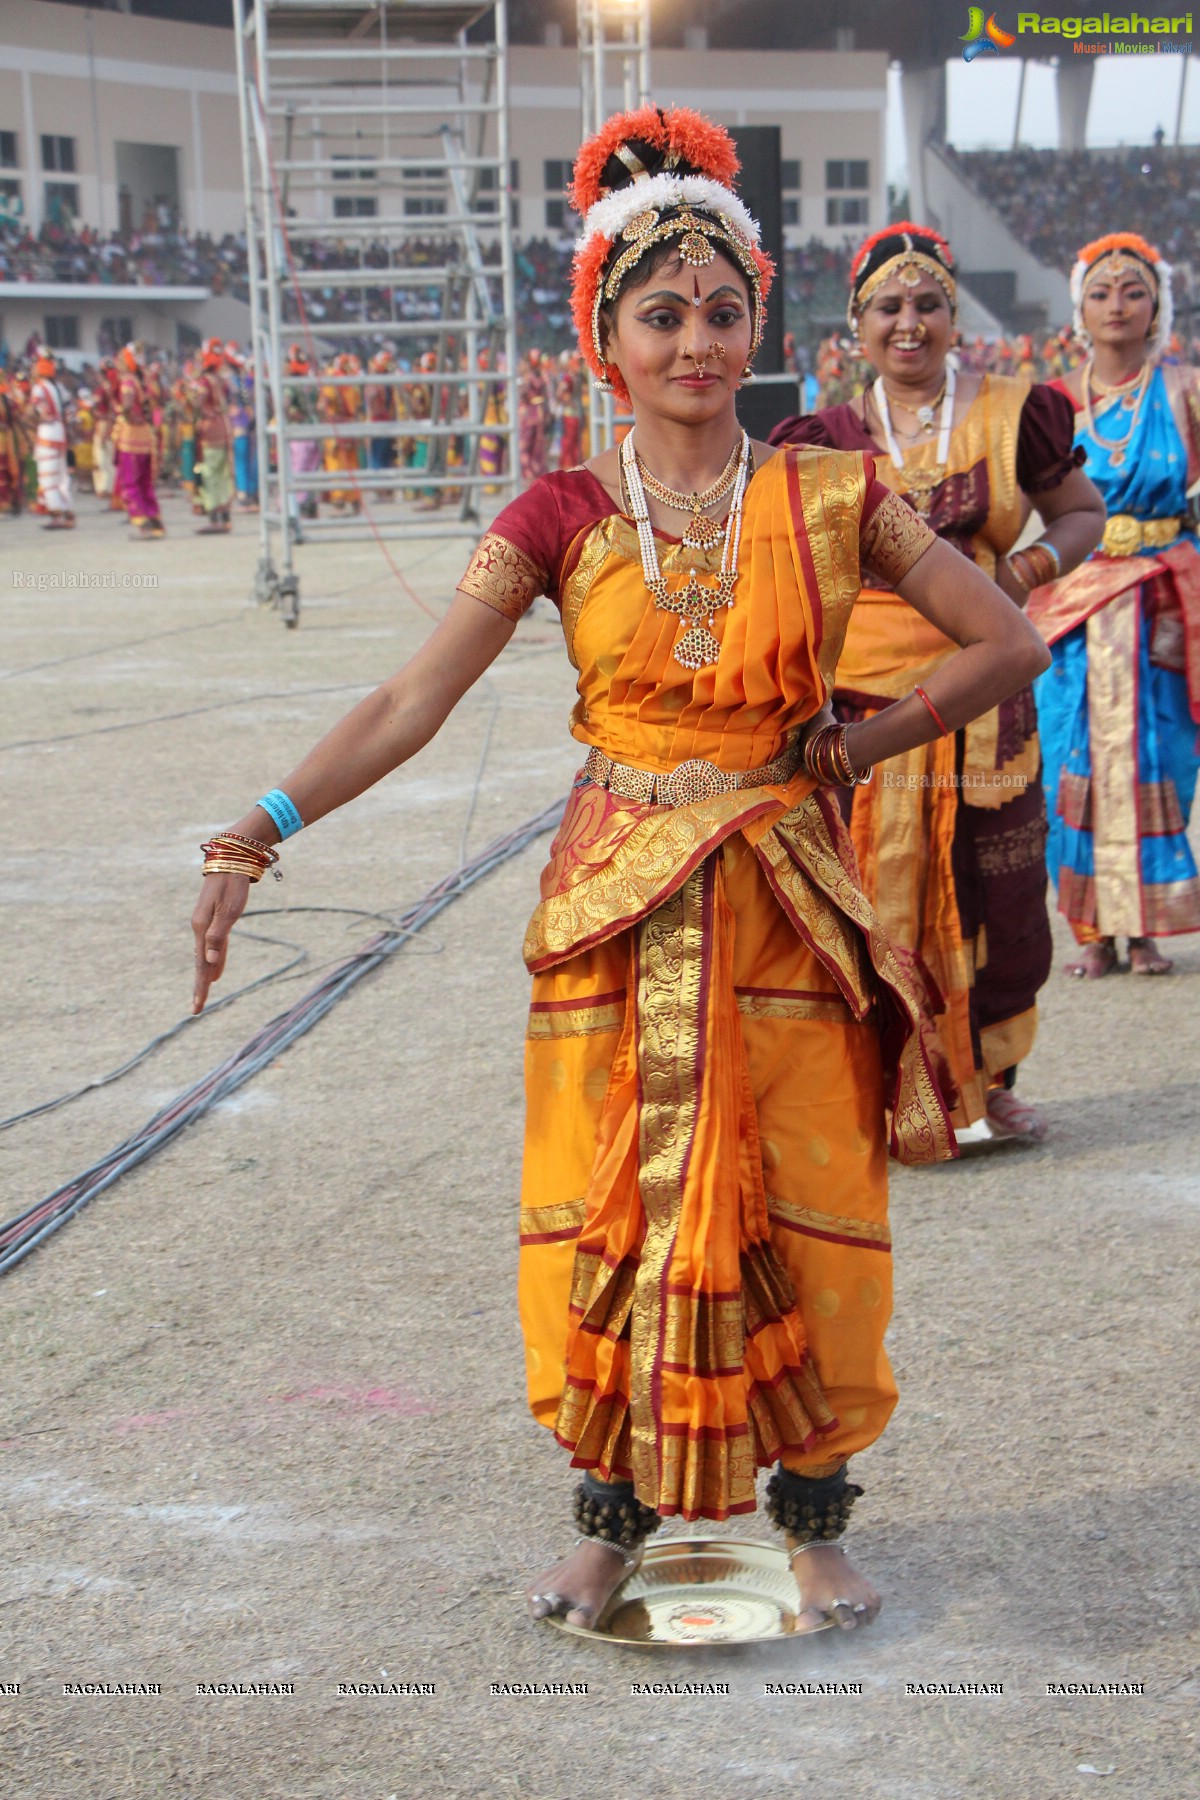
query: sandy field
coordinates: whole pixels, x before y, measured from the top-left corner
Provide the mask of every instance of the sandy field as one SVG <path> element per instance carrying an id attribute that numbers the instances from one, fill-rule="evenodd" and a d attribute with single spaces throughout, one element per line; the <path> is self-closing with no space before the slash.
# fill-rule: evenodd
<path id="1" fill-rule="evenodd" d="M 525 1413 L 514 1285 L 526 975 L 518 953 L 546 840 L 538 841 L 456 902 L 262 1073 L 108 1191 L 1 1281 L 0 1791 L 9 1800 L 694 1800 L 854 1795 L 857 1800 L 1196 1800 L 1198 1769 L 1195 1269 L 1198 1204 L 1200 941 L 1178 940 L 1172 980 L 1051 981 L 1023 1090 L 1046 1104 L 1050 1139 L 894 1179 L 897 1309 L 889 1341 L 903 1395 L 890 1432 L 855 1468 L 867 1491 L 854 1519 L 856 1554 L 886 1596 L 874 1630 L 720 1653 L 645 1653 L 585 1644 L 525 1618 L 518 1592 L 570 1542 L 566 1458 Z M 187 1016 L 198 841 L 282 777 L 315 736 L 416 646 L 430 624 L 372 543 L 304 549 L 300 629 L 253 605 L 254 523 L 227 539 L 196 538 L 177 499 L 162 543 L 140 544 L 88 498 L 73 537 L 0 520 L 4 1116 L 14 1115 L 107 1074 Z M 3 1217 L 20 1213 L 112 1148 L 462 860 L 565 794 L 580 755 L 565 731 L 573 687 L 553 613 L 540 602 L 492 673 L 411 767 L 286 849 L 286 881 L 258 887 L 224 989 L 300 964 L 176 1034 L 119 1080 L 4 1132 Z M 466 547 L 426 543 L 392 553 L 431 612 L 446 608 Z M 635 1693 L 645 1682 L 728 1684 L 727 1694 Z M 291 1693 L 198 1693 L 218 1683 L 291 1684 Z M 494 1693 L 519 1683 L 587 1684 L 584 1693 Z M 770 1694 L 770 1683 L 836 1683 L 841 1694 Z M 86 1692 L 87 1684 L 160 1684 L 157 1694 Z M 368 1682 L 433 1690 L 359 1695 L 338 1688 Z M 945 1695 L 948 1682 L 1001 1690 Z"/>

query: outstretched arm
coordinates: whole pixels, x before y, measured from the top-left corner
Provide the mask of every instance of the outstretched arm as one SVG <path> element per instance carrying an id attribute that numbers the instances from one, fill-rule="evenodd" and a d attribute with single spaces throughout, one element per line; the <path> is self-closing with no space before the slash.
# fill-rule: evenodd
<path id="1" fill-rule="evenodd" d="M 409 662 L 346 715 L 285 778 L 283 788 L 308 826 L 351 800 L 413 756 L 433 738 L 457 702 L 498 656 L 514 630 L 513 622 L 475 598 L 459 592 L 443 620 Z M 206 875 L 192 921 L 195 944 L 194 1014 L 202 1011 L 209 989 L 224 970 L 230 932 L 244 909 L 250 885 L 246 877 L 233 874 Z M 269 815 L 256 805 L 229 829 L 272 846 L 280 835 Z"/>
<path id="2" fill-rule="evenodd" d="M 924 553 L 896 585 L 901 597 L 962 648 L 931 676 L 924 690 L 948 732 L 976 719 L 1025 686 L 1049 666 L 1050 655 L 1040 635 L 1019 609 L 972 563 L 948 544 L 937 540 Z M 926 704 L 915 693 L 847 730 L 846 751 L 856 772 L 936 738 L 940 730 Z"/>

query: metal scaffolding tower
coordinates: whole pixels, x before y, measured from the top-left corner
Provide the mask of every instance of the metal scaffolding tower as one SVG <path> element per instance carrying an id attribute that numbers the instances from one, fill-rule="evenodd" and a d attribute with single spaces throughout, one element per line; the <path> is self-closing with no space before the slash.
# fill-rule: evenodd
<path id="1" fill-rule="evenodd" d="M 622 110 L 630 110 L 650 100 L 650 0 L 577 0 L 577 31 L 580 66 L 581 102 L 581 142 L 596 133 L 609 115 L 616 90 L 620 89 Z M 613 446 L 615 414 L 612 395 L 596 393 L 592 396 L 590 418 L 592 454 Z"/>
<path id="2" fill-rule="evenodd" d="M 295 625 L 300 595 L 293 550 L 301 540 L 477 536 L 479 492 L 511 494 L 516 476 L 516 311 L 511 223 L 506 0 L 234 0 L 260 477 L 261 556 L 254 591 Z M 424 460 L 405 467 L 293 468 L 292 446 L 334 440 L 344 446 L 343 463 L 358 461 L 358 445 L 387 437 L 420 445 Z M 366 388 L 392 394 L 397 417 L 372 420 L 362 402 Z M 330 357 L 352 350 L 364 361 L 363 374 L 321 372 Z M 287 346 L 295 342 L 313 358 L 312 374 L 287 374 Z M 366 359 L 383 349 L 408 368 L 368 373 Z M 301 495 L 320 499 L 322 517 L 301 517 Z M 418 493 L 380 510 L 380 497 Z"/>

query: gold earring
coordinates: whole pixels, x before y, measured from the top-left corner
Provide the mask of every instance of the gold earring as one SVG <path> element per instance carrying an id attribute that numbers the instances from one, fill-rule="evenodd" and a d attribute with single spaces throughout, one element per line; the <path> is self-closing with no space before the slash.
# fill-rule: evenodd
<path id="1" fill-rule="evenodd" d="M 738 384 L 739 388 L 753 383 L 755 379 L 755 374 L 751 364 L 747 363 L 744 368 Z"/>
<path id="2" fill-rule="evenodd" d="M 603 394 L 611 394 L 615 392 L 609 373 L 609 366 L 604 358 L 600 358 L 601 377 L 594 380 L 593 385 L 596 392 Z"/>

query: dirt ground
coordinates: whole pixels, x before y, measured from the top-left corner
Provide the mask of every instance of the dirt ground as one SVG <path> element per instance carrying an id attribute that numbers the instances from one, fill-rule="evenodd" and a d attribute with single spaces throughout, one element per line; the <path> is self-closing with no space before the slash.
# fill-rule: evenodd
<path id="1" fill-rule="evenodd" d="M 891 1431 L 855 1468 L 867 1491 L 854 1520 L 858 1555 L 886 1596 L 871 1633 L 693 1656 L 596 1649 L 523 1616 L 520 1583 L 563 1551 L 572 1476 L 525 1411 L 513 1295 L 526 979 L 518 951 L 545 843 L 537 843 L 459 901 L 255 1080 L 110 1190 L 1 1282 L 0 1684 L 0 1792 L 17 1800 L 557 1800 L 854 1794 L 860 1800 L 1192 1800 L 1199 1795 L 1195 1312 L 1200 942 L 1180 939 L 1173 980 L 1051 981 L 1023 1089 L 1046 1103 L 1052 1133 L 1043 1148 L 997 1148 L 937 1171 L 896 1171 L 897 1310 L 889 1342 L 903 1394 Z M 197 540 L 176 500 L 161 544 L 129 543 L 122 523 L 85 502 L 75 536 L 43 534 L 32 520 L 0 523 L 4 1114 L 16 1113 L 109 1071 L 186 1014 L 198 841 L 284 774 L 316 734 L 414 647 L 429 625 L 371 544 L 305 549 L 300 629 L 249 603 L 254 532 Z M 573 690 L 555 621 L 541 602 L 490 677 L 411 767 L 286 849 L 286 882 L 255 889 L 254 908 L 402 909 L 468 854 L 565 793 L 579 757 L 564 728 Z M 379 927 L 356 913 L 297 910 L 252 923 L 223 985 L 240 985 L 307 951 L 305 967 L 186 1028 L 123 1079 L 3 1135 L 4 1218 L 90 1165 Z M 427 544 L 401 555 L 412 588 L 440 613 L 466 551 Z M 729 1682 L 729 1695 L 634 1695 L 631 1682 Z M 771 1696 L 769 1681 L 862 1683 L 857 1695 Z M 68 1682 L 159 1682 L 159 1695 L 63 1694 Z M 198 1683 L 293 1683 L 291 1695 L 198 1695 Z M 433 1693 L 347 1697 L 339 1682 L 434 1684 Z M 494 1695 L 491 1684 L 586 1682 L 586 1694 Z M 1051 1683 L 1143 1684 L 1140 1694 L 1048 1694 Z M 1003 1692 L 949 1697 L 910 1685 L 1001 1682 Z M 70 587 L 72 570 L 112 575 L 108 589 Z M 119 585 L 137 570 L 159 575 L 157 591 Z"/>

